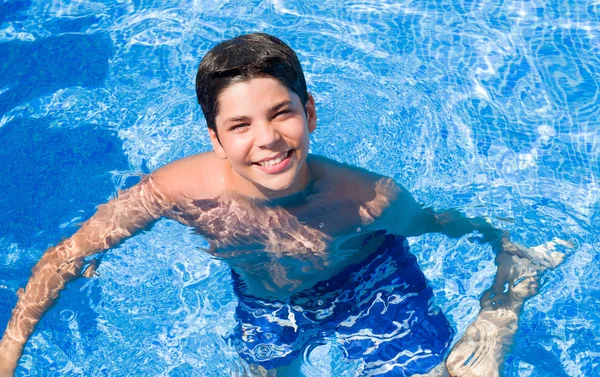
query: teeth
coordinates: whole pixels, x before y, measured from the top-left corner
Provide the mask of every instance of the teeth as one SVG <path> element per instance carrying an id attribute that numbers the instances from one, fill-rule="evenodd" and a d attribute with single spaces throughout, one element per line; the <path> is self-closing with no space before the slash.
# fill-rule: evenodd
<path id="1" fill-rule="evenodd" d="M 273 159 L 265 161 L 259 162 L 259 165 L 263 167 L 269 167 L 275 165 L 279 163 L 285 159 L 288 153 L 284 153 L 282 154 L 281 154 L 277 157 Z"/>

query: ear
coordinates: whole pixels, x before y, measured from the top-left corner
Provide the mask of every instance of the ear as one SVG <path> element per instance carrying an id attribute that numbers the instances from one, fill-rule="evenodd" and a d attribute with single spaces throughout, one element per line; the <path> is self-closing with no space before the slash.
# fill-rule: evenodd
<path id="1" fill-rule="evenodd" d="M 217 156 L 221 159 L 227 159 L 227 156 L 220 142 L 216 133 L 213 129 L 209 129 L 209 134 L 212 145 L 215 152 Z"/>
<path id="2" fill-rule="evenodd" d="M 306 113 L 307 115 L 308 129 L 311 134 L 316 129 L 317 123 L 317 117 L 315 104 L 314 97 L 309 92 L 308 99 L 308 100 L 306 104 Z"/>

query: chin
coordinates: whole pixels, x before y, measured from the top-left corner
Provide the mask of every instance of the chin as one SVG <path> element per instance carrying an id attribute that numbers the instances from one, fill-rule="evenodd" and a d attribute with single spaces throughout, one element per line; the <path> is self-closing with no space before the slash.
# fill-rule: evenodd
<path id="1" fill-rule="evenodd" d="M 276 197 L 286 196 L 302 190 L 302 176 L 300 173 L 301 169 L 294 165 L 292 168 L 281 174 L 266 177 L 262 174 L 249 174 L 246 176 L 246 180 L 251 182 L 256 188 L 266 196 L 275 198 Z"/>
<path id="2" fill-rule="evenodd" d="M 259 186 L 271 196 L 283 196 L 294 193 L 292 192 L 287 192 L 293 188 L 296 182 L 295 180 L 291 181 L 287 180 L 286 181 L 274 182 L 265 182 L 265 184 L 259 184 Z"/>
<path id="3" fill-rule="evenodd" d="M 289 193 L 286 191 L 290 190 L 293 185 L 290 183 L 291 184 L 283 185 L 270 185 L 260 186 L 271 195 L 278 196 L 283 196 L 289 194 L 291 194 L 291 192 Z"/>

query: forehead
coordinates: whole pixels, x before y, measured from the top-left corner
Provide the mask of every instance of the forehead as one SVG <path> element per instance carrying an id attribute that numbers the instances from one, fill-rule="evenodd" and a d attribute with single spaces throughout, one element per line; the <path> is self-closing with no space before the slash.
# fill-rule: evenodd
<path id="1" fill-rule="evenodd" d="M 254 112 L 267 110 L 273 106 L 284 101 L 300 102 L 299 97 L 284 86 L 279 80 L 269 77 L 260 77 L 234 83 L 223 90 L 218 97 L 218 113 L 216 118 L 228 118 L 232 116 L 249 116 Z"/>

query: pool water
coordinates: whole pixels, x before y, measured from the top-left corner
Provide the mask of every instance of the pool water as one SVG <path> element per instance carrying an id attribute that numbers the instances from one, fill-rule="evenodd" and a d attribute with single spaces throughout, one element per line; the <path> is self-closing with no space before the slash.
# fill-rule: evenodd
<path id="1" fill-rule="evenodd" d="M 96 206 L 137 181 L 140 173 L 147 173 L 175 159 L 211 149 L 205 123 L 195 99 L 194 78 L 199 59 L 217 42 L 242 33 L 264 31 L 282 38 L 297 51 L 316 100 L 319 122 L 311 141 L 311 151 L 390 176 L 408 187 L 419 201 L 439 209 L 457 208 L 469 215 L 487 216 L 497 226 L 511 231 L 515 241 L 532 247 L 557 237 L 575 243 L 564 264 L 544 275 L 540 293 L 526 304 L 514 345 L 505 362 L 506 376 L 600 376 L 600 235 L 600 102 L 600 4 L 596 1 L 334 1 L 80 1 L 4 0 L 0 6 L 0 306 L 0 331 L 4 330 L 16 300 L 15 291 L 26 284 L 31 269 L 47 247 L 72 234 Z M 206 241 L 173 221 L 162 220 L 148 233 L 141 234 L 102 256 L 98 277 L 72 282 L 42 321 L 28 344 L 16 375 L 21 376 L 85 376 L 114 375 L 226 376 L 247 367 L 225 338 L 234 326 L 235 299 L 228 267 L 199 250 Z M 437 234 L 409 240 L 441 307 L 459 336 L 479 311 L 478 297 L 490 285 L 495 269 L 492 250 L 464 238 L 455 241 Z M 329 342 L 312 346 L 302 369 L 306 376 L 353 376 L 358 365 L 345 361 Z"/>

